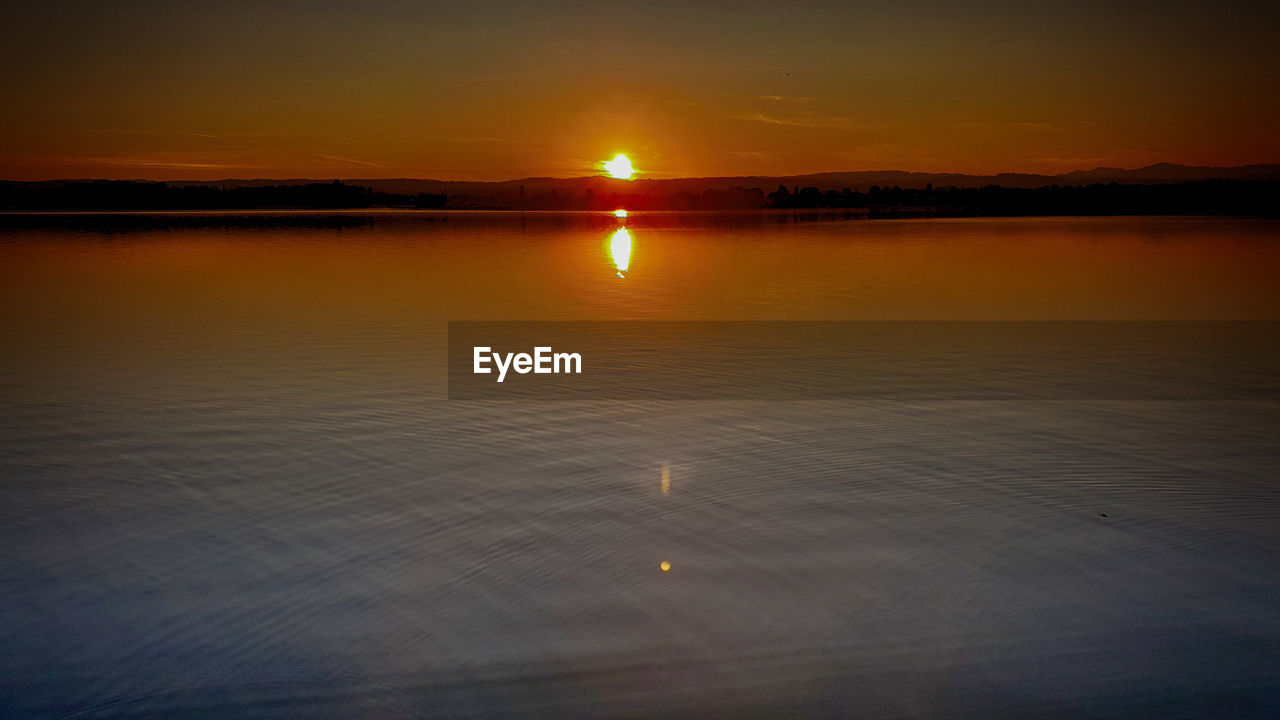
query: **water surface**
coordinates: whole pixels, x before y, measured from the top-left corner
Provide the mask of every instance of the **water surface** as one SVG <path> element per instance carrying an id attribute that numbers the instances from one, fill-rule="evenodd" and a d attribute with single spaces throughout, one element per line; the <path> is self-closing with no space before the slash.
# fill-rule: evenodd
<path id="1" fill-rule="evenodd" d="M 597 715 L 1259 717 L 1280 713 L 1280 454 L 1280 411 L 1268 401 L 717 401 L 451 402 L 445 399 L 445 325 L 450 320 L 1280 320 L 1280 223 L 1268 219 L 1138 218 L 845 221 L 840 216 L 631 214 L 623 264 L 612 214 L 258 213 L 0 217 L 0 690 L 0 712 L 14 716 L 572 717 Z"/>

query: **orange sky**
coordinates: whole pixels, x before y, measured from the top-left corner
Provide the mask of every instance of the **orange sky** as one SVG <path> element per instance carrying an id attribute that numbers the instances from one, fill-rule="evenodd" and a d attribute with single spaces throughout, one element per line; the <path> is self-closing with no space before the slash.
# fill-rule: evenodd
<path id="1" fill-rule="evenodd" d="M 1275 3 L 1052 3 L 758 3 L 477 2 L 133 3 L 55 2 L 0 9 L 0 179 L 44 179 L 78 177 L 178 179 L 412 177 L 483 180 L 597 174 L 599 161 L 625 151 L 642 173 L 655 177 L 888 169 L 982 173 L 1013 171 L 1053 173 L 1102 165 L 1131 168 L 1162 161 L 1210 165 L 1280 162 L 1280 11 Z"/>

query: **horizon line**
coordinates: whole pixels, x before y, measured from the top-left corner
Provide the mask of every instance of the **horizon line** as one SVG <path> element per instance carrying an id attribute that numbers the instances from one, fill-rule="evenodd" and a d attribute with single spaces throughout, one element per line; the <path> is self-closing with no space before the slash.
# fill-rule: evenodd
<path id="1" fill-rule="evenodd" d="M 141 177 L 128 178 L 68 177 L 27 180 L 0 178 L 0 182 L 12 183 L 83 182 L 89 181 L 167 183 L 272 182 L 300 181 L 321 182 L 402 181 L 430 182 L 464 184 L 500 184 L 536 181 L 560 181 L 603 180 L 619 183 L 712 180 L 753 179 L 778 179 L 851 174 L 898 173 L 908 175 L 929 175 L 971 177 L 975 178 L 1013 176 L 1056 178 L 1075 174 L 1105 171 L 1129 173 L 1165 167 L 1187 170 L 1244 170 L 1250 168 L 1280 168 L 1280 162 L 1258 162 L 1239 165 L 1190 165 L 1164 161 L 1134 168 L 1103 166 L 1080 168 L 1051 174 L 1015 171 L 1001 171 L 993 173 L 905 170 L 889 168 L 869 170 L 831 170 L 795 173 L 783 175 L 715 175 L 660 177 L 643 177 L 644 173 L 638 172 L 641 177 L 621 179 L 602 174 L 558 177 L 547 175 L 531 176 L 498 180 L 471 180 L 402 176 L 362 177 L 348 177 L 330 176 L 230 177 L 214 179 L 182 178 L 160 179 Z"/>

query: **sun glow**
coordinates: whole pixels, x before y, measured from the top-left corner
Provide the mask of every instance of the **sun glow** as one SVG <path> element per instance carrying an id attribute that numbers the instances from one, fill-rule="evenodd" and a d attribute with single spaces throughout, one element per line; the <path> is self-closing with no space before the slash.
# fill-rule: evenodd
<path id="1" fill-rule="evenodd" d="M 634 170 L 629 159 L 624 154 L 617 154 L 614 159 L 603 163 L 603 167 L 609 174 L 612 178 L 621 179 L 630 179 L 634 173 Z"/>

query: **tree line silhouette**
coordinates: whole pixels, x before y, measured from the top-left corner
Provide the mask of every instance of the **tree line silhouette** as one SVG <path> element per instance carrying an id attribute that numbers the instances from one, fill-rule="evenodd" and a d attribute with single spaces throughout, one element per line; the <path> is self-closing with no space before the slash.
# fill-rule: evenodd
<path id="1" fill-rule="evenodd" d="M 996 216 L 1025 215 L 1185 214 L 1189 213 L 1275 215 L 1280 208 L 1280 181 L 1206 180 L 1167 184 L 1131 184 L 1053 185 L 1036 188 L 1010 188 L 993 185 L 977 188 L 943 187 L 910 188 L 873 186 L 863 193 L 849 189 L 822 191 L 814 187 L 788 189 L 783 185 L 767 196 L 768 207 L 796 209 L 827 208 L 853 208 L 879 211 L 928 209 L 940 214 Z"/>
<path id="2" fill-rule="evenodd" d="M 873 186 L 864 191 L 845 188 L 838 190 L 781 186 L 766 195 L 760 188 L 709 189 L 701 192 L 601 192 L 563 188 L 520 195 L 449 195 L 442 193 L 393 193 L 341 182 L 254 186 L 178 185 L 155 182 L 102 181 L 0 182 L 0 210 L 21 211 L 95 210 L 190 210 L 403 208 L 429 209 L 462 208 L 538 210 L 698 210 L 841 209 L 870 217 L 1155 214 L 1216 214 L 1277 215 L 1280 182 L 1271 180 L 1212 180 L 1165 184 L 1131 184 L 1053 185 L 1030 189 L 991 185 L 979 188 L 927 186 L 923 188 Z"/>
<path id="3" fill-rule="evenodd" d="M 115 181 L 96 181 L 42 183 L 0 182 L 0 209 L 15 210 L 224 210 L 251 209 L 334 209 L 392 207 L 444 209 L 448 201 L 447 194 L 420 193 L 415 195 L 380 192 L 367 187 L 338 182 L 280 185 L 223 187 L 216 185 L 176 186 L 161 182 Z"/>

